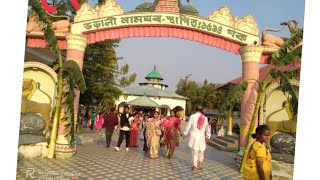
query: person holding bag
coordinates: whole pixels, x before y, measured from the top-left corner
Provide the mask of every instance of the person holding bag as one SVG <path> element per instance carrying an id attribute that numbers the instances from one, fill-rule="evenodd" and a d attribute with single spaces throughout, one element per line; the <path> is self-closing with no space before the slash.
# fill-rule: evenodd
<path id="1" fill-rule="evenodd" d="M 251 135 L 253 136 L 252 137 L 257 140 L 252 144 L 250 149 L 249 152 L 247 161 L 245 162 L 243 176 L 243 180 L 271 180 L 270 169 L 271 159 L 271 155 L 269 151 L 265 146 L 266 142 L 267 143 L 270 136 L 270 130 L 268 126 L 266 125 L 261 125 L 256 128 L 256 133 Z"/>

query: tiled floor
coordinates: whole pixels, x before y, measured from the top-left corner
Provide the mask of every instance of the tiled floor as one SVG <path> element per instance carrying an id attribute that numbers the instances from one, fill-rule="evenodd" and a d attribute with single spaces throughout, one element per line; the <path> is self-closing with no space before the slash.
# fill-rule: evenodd
<path id="1" fill-rule="evenodd" d="M 129 153 L 124 150 L 125 142 L 123 142 L 119 153 L 112 148 L 106 149 L 104 140 L 97 137 L 98 141 L 77 146 L 78 150 L 76 155 L 72 158 L 68 159 L 53 159 L 39 158 L 19 160 L 17 170 L 17 179 L 69 179 L 74 176 L 74 179 L 99 180 L 128 179 L 188 179 L 237 180 L 242 178 L 238 171 L 238 167 L 234 161 L 235 153 L 224 152 L 217 150 L 212 147 L 208 146 L 205 152 L 204 171 L 191 171 L 191 151 L 185 143 L 181 143 L 176 149 L 173 159 L 167 159 L 164 157 L 165 153 L 165 148 L 160 149 L 159 159 L 151 159 L 142 152 L 143 141 L 139 141 L 139 148 L 130 148 Z M 115 132 L 112 141 L 112 145 L 116 145 L 119 132 Z"/>

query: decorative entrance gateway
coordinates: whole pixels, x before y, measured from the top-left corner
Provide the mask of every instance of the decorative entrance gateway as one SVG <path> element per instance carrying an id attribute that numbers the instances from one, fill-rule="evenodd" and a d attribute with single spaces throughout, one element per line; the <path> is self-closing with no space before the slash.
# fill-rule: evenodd
<path id="1" fill-rule="evenodd" d="M 82 4 L 70 26 L 70 32 L 66 34 L 58 33 L 62 31 L 56 31 L 60 48 L 68 50 L 66 60 L 75 60 L 82 69 L 84 52 L 87 44 L 103 41 L 109 39 L 113 39 L 139 37 L 173 37 L 197 42 L 221 49 L 230 52 L 241 55 L 242 62 L 243 80 L 248 80 L 248 87 L 243 96 L 241 108 L 240 152 L 237 154 L 242 155 L 247 142 L 249 128 L 255 105 L 258 87 L 253 79 L 259 79 L 259 64 L 269 64 L 267 60 L 268 56 L 278 48 L 260 46 L 260 38 L 258 35 L 258 25 L 250 14 L 239 19 L 233 16 L 227 7 L 223 7 L 215 11 L 207 18 L 200 17 L 197 10 L 190 5 L 182 5 L 181 0 L 155 0 L 154 3 L 143 3 L 134 10 L 130 12 L 125 13 L 119 4 L 114 0 L 107 0 L 105 4 L 93 8 L 87 3 Z M 59 135 L 57 140 L 56 157 L 67 157 L 74 155 L 75 149 L 70 149 L 66 139 L 60 133 L 65 128 L 62 123 L 59 127 Z M 46 48 L 47 46 L 43 38 L 43 34 L 31 31 L 28 35 L 27 43 L 28 47 L 39 48 Z M 79 100 L 79 92 L 77 92 L 75 107 L 76 114 Z"/>

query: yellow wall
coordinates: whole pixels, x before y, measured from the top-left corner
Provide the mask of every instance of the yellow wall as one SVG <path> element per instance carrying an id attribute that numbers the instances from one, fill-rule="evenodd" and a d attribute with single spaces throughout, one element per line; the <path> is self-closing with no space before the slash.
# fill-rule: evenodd
<path id="1" fill-rule="evenodd" d="M 273 112 L 282 108 L 282 105 L 285 100 L 286 102 L 286 97 L 281 90 L 281 88 L 278 88 L 271 92 L 271 93 L 268 98 L 267 96 L 266 107 L 266 115 L 265 117 L 267 118 L 269 114 Z M 270 121 L 278 121 L 289 120 L 289 118 L 285 109 L 273 115 L 270 119 Z"/>
<path id="2" fill-rule="evenodd" d="M 53 102 L 54 102 L 55 90 L 55 83 L 51 76 L 47 73 L 39 69 L 38 70 L 34 70 L 30 68 L 28 68 L 24 70 L 24 73 L 23 78 L 30 78 L 40 83 L 40 89 L 45 92 L 51 97 L 52 101 Z M 38 90 L 36 90 L 31 100 L 34 101 L 41 103 L 49 103 L 50 101 L 48 97 L 42 92 Z"/>

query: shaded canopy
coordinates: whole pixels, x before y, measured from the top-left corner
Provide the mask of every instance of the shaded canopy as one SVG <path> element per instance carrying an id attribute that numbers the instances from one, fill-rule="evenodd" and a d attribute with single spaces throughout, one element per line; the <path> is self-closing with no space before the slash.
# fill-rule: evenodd
<path id="1" fill-rule="evenodd" d="M 159 105 L 151 99 L 148 97 L 144 95 L 144 96 L 138 98 L 131 101 L 126 104 L 131 105 L 138 106 L 151 107 L 159 107 Z"/>

